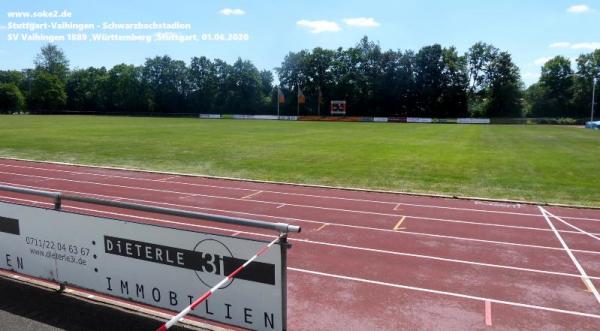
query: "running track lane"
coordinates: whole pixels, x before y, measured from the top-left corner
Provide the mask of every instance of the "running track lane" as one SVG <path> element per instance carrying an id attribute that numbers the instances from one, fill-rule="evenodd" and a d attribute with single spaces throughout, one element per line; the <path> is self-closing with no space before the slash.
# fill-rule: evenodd
<path id="1" fill-rule="evenodd" d="M 214 179 L 207 178 L 17 161 L 0 159 L 0 183 L 65 191 L 141 203 L 274 221 L 285 221 L 303 226 L 303 234 L 291 236 L 294 247 L 290 252 L 289 327 L 294 330 L 334 328 L 343 325 L 347 329 L 485 329 L 487 321 L 500 328 L 538 329 L 543 328 L 595 329 L 600 327 L 600 305 L 584 285 L 576 268 L 536 206 L 447 199 Z M 224 228 L 217 224 L 67 202 L 66 210 L 207 231 L 265 238 L 268 233 L 237 227 Z M 600 284 L 600 242 L 553 219 L 554 225 L 595 284 Z M 550 212 L 586 231 L 600 233 L 600 211 L 547 208 Z M 16 194 L 0 193 L 2 200 L 33 204 L 44 200 Z"/>

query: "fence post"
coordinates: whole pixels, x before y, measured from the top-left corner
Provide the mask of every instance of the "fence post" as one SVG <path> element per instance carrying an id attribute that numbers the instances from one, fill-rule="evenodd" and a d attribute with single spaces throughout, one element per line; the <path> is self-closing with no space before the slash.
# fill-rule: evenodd
<path id="1" fill-rule="evenodd" d="M 282 273 L 281 271 L 282 279 L 282 330 L 285 331 L 287 330 L 287 250 L 292 246 L 288 242 L 287 237 L 287 233 L 281 233 L 280 245 L 281 253 L 281 261 Z"/>

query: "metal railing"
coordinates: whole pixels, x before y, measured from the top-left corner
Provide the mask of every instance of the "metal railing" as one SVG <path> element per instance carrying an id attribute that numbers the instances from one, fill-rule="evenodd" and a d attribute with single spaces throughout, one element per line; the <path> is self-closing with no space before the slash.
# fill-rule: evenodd
<path id="1" fill-rule="evenodd" d="M 0 191 L 6 191 L 16 193 L 26 194 L 54 199 L 54 207 L 57 211 L 61 209 L 63 201 L 69 201 L 94 204 L 99 205 L 139 211 L 202 220 L 234 225 L 244 226 L 264 229 L 277 231 L 283 234 L 301 232 L 301 227 L 284 223 L 274 223 L 249 219 L 230 217 L 225 216 L 174 209 L 131 203 L 75 195 L 58 192 L 45 191 L 27 188 L 4 185 L 0 185 Z"/>

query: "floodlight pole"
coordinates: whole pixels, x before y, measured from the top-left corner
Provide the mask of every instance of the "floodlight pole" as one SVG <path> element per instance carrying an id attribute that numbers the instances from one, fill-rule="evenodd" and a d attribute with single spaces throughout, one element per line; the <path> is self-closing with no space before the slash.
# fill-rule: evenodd
<path id="1" fill-rule="evenodd" d="M 277 113 L 278 121 L 280 118 L 280 87 L 278 86 L 274 89 L 276 90 L 276 95 L 277 109 Z"/>
<path id="2" fill-rule="evenodd" d="M 594 120 L 595 101 L 595 92 L 597 83 L 597 79 L 598 78 L 594 77 L 593 82 L 593 90 L 592 97 L 591 114 L 591 122 L 595 121 Z"/>

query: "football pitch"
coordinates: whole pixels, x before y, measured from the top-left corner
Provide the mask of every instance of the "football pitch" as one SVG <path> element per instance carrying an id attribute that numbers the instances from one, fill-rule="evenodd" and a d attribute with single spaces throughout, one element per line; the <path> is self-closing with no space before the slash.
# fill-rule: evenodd
<path id="1" fill-rule="evenodd" d="M 600 206 L 600 134 L 596 131 L 564 126 L 458 125 L 306 122 L 239 120 L 218 120 L 77 116 L 0 116 L 0 157 L 7 157 L 178 172 L 300 183 L 493 198 L 520 199 L 545 202 Z"/>

